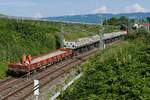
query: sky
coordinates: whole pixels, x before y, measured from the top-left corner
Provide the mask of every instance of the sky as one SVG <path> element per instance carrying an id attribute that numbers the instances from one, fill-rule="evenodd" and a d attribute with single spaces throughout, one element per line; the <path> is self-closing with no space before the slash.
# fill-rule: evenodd
<path id="1" fill-rule="evenodd" d="M 86 14 L 105 13 L 123 13 L 142 12 L 150 12 L 150 0 L 0 0 L 0 14 L 4 14 L 13 16 L 30 17 L 38 18 L 43 17 L 61 16 L 68 15 L 81 15 Z"/>

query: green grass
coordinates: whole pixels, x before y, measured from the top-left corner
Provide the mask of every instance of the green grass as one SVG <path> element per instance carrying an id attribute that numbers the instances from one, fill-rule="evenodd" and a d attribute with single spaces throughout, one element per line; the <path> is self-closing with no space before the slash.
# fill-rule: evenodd
<path id="1" fill-rule="evenodd" d="M 7 66 L 6 68 L 7 64 L 8 63 L 0 62 L 0 79 L 4 79 L 2 78 L 6 77 L 6 76 Z"/>

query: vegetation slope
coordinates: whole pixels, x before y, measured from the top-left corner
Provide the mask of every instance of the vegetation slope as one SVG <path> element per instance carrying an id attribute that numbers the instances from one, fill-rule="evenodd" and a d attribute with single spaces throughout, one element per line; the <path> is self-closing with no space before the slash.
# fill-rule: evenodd
<path id="1" fill-rule="evenodd" d="M 15 62 L 18 60 L 19 60 L 23 53 L 27 54 L 31 54 L 32 56 L 36 56 L 41 54 L 46 53 L 52 50 L 54 50 L 60 47 L 60 35 L 61 25 L 63 24 L 65 33 L 65 38 L 68 40 L 75 39 L 77 38 L 95 34 L 99 27 L 94 25 L 90 25 L 72 24 L 61 23 L 51 22 L 37 21 L 14 19 L 0 18 L 0 78 L 3 78 L 6 74 L 7 68 L 7 64 L 11 62 Z M 79 31 L 81 30 L 86 30 L 84 31 Z M 77 31 L 72 31 L 75 30 Z"/>
<path id="2" fill-rule="evenodd" d="M 99 31 L 101 27 L 98 25 L 77 24 L 75 24 L 54 22 L 38 21 L 28 20 L 14 19 L 0 18 L 0 78 L 4 77 L 6 74 L 7 68 L 7 64 L 10 62 L 15 62 L 18 60 L 19 60 L 23 53 L 27 54 L 31 54 L 32 56 L 36 56 L 47 52 L 53 50 L 54 50 L 60 47 L 61 39 L 61 27 L 63 24 L 64 30 L 64 36 L 66 40 L 71 40 L 96 34 L 99 34 Z M 114 24 L 114 23 L 113 19 L 110 19 L 110 21 L 106 23 L 106 27 L 104 32 L 107 32 L 118 31 L 119 28 L 115 26 L 111 27 L 107 26 Z M 117 25 L 120 25 L 121 22 L 126 22 L 127 18 L 123 17 L 121 21 L 120 21 L 120 20 L 121 19 L 115 20 L 119 22 Z"/>
<path id="3" fill-rule="evenodd" d="M 150 44 L 150 34 L 143 30 L 140 30 L 132 34 L 129 35 L 127 40 L 121 44 L 114 46 L 111 48 L 104 50 L 104 51 L 88 61 L 87 63 L 82 66 L 84 75 L 69 88 L 58 98 L 61 100 L 149 100 L 150 98 L 150 84 L 149 86 L 150 80 Z"/>

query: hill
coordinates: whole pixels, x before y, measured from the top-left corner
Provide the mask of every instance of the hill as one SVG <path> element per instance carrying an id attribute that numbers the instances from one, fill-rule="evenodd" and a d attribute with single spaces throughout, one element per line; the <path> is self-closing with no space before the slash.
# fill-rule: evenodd
<path id="1" fill-rule="evenodd" d="M 0 17 L 6 17 L 6 15 L 0 14 Z"/>
<path id="2" fill-rule="evenodd" d="M 31 54 L 32 56 L 36 56 L 41 54 L 46 53 L 52 50 L 54 50 L 58 48 L 60 48 L 61 41 L 60 36 L 61 25 L 63 24 L 65 32 L 64 37 L 69 40 L 74 39 L 81 37 L 82 37 L 95 34 L 97 32 L 95 31 L 99 29 L 99 26 L 91 25 L 73 24 L 54 22 L 39 21 L 31 20 L 12 19 L 4 18 L 0 18 L 0 78 L 2 78 L 7 75 L 6 74 L 7 68 L 7 64 L 11 62 L 15 62 L 19 60 L 20 57 L 21 59 L 22 54 Z M 85 31 L 80 31 L 83 30 Z"/>
<path id="3" fill-rule="evenodd" d="M 109 14 L 105 13 L 107 14 L 93 14 L 81 15 L 67 16 L 53 17 L 51 17 L 41 18 L 47 20 L 62 21 L 76 22 L 87 23 L 91 23 L 96 24 L 100 22 L 101 21 L 101 17 L 104 19 L 108 19 L 113 17 L 117 17 L 124 16 L 128 17 L 132 19 L 132 18 L 137 19 L 146 18 L 144 17 L 150 16 L 150 13 L 125 13 L 115 14 L 107 13 Z"/>

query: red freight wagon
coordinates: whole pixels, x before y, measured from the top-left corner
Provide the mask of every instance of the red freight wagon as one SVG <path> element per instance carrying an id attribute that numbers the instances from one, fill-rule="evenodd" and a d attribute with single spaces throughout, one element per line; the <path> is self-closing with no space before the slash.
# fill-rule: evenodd
<path id="1" fill-rule="evenodd" d="M 54 63 L 59 62 L 59 61 L 71 56 L 72 56 L 73 53 L 71 49 L 66 49 L 62 48 L 53 52 L 48 53 L 34 58 L 32 60 L 30 56 L 30 60 L 31 61 L 27 60 L 23 63 L 22 62 L 14 63 L 9 64 L 9 71 L 18 72 L 27 72 L 27 73 L 32 71 L 35 70 L 40 69 L 44 66 L 49 65 Z"/>

